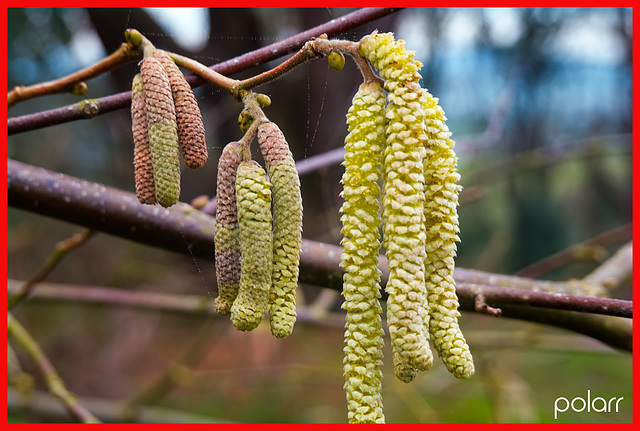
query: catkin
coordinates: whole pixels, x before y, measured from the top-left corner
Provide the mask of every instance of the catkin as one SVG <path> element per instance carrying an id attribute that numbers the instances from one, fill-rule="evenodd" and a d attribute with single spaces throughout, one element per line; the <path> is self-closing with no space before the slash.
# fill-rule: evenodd
<path id="1" fill-rule="evenodd" d="M 269 311 L 271 331 L 278 338 L 286 337 L 292 333 L 296 318 L 296 289 L 298 284 L 300 252 L 302 233 L 302 221 L 303 212 L 299 178 L 289 146 L 283 134 L 277 125 L 271 122 L 264 122 L 258 126 L 258 142 L 265 160 L 272 186 L 273 212 L 273 255 L 272 286 Z"/>
<path id="2" fill-rule="evenodd" d="M 425 181 L 423 167 L 425 131 L 424 112 L 419 102 L 419 70 L 421 63 L 413 59 L 414 52 L 406 50 L 403 41 L 395 41 L 392 33 L 379 34 L 375 33 L 362 39 L 360 45 L 360 53 L 376 67 L 385 81 L 384 87 L 387 92 L 386 118 L 388 122 L 386 130 L 386 144 L 383 161 L 383 175 L 384 179 L 383 198 L 384 241 L 389 267 L 389 277 L 386 288 L 388 294 L 387 307 L 387 322 L 397 362 L 402 361 L 405 366 L 421 371 L 429 368 L 432 363 L 432 355 L 428 342 L 428 332 L 425 326 L 428 312 L 424 274 L 426 233 L 425 233 L 423 207 Z M 407 376 L 399 376 L 403 381 Z"/>
<path id="3" fill-rule="evenodd" d="M 225 146 L 218 162 L 217 181 L 216 228 L 214 237 L 216 274 L 218 287 L 218 295 L 215 300 L 215 309 L 218 314 L 224 315 L 229 314 L 232 305 L 237 295 L 240 281 L 241 267 L 241 253 L 240 248 L 235 184 L 236 180 L 236 172 L 242 160 L 242 146 L 237 142 L 231 142 Z"/>
<path id="4" fill-rule="evenodd" d="M 341 265 L 345 270 L 343 288 L 344 303 L 342 307 L 346 310 L 344 361 L 345 390 L 348 404 L 348 418 L 351 423 L 383 423 L 385 418 L 382 410 L 381 387 L 382 374 L 381 370 L 383 338 L 380 298 L 380 271 L 378 267 L 378 258 L 380 246 L 380 235 L 378 230 L 381 220 L 378 213 L 380 205 L 378 199 L 380 188 L 377 182 L 381 174 L 381 155 L 384 144 L 384 116 L 385 96 L 380 83 L 362 84 L 354 97 L 347 115 L 349 133 L 345 139 L 345 171 L 342 177 L 344 203 L 341 208 L 342 233 L 343 237 L 341 243 L 344 249 L 341 258 Z"/>
<path id="5" fill-rule="evenodd" d="M 187 166 L 193 169 L 197 169 L 203 166 L 207 160 L 208 156 L 207 146 L 205 136 L 205 130 L 201 113 L 195 96 L 191 87 L 178 67 L 167 53 L 161 50 L 155 50 L 154 57 L 160 61 L 169 79 L 175 108 L 179 140 L 181 145 L 183 158 Z"/>
<path id="6" fill-rule="evenodd" d="M 172 206 L 178 201 L 180 193 L 180 168 L 179 149 L 175 111 L 169 80 L 160 62 L 152 57 L 143 59 L 140 65 L 145 97 L 145 109 L 147 118 L 149 142 L 151 153 L 154 175 L 157 202 L 166 207 Z"/>
<path id="7" fill-rule="evenodd" d="M 133 79 L 132 88 L 131 110 L 132 126 L 132 131 L 134 143 L 134 174 L 137 199 L 143 204 L 155 204 L 156 202 L 153 172 L 153 168 L 149 143 L 143 84 L 141 75 L 137 74 Z"/>
<path id="8" fill-rule="evenodd" d="M 238 215 L 241 256 L 241 274 L 238 294 L 231 308 L 231 321 L 236 328 L 243 331 L 248 331 L 257 327 L 268 308 L 271 285 L 271 278 L 273 251 L 272 217 L 271 212 L 271 185 L 267 179 L 265 170 L 256 161 L 245 161 L 238 166 L 236 177 L 236 192 Z"/>
<path id="9" fill-rule="evenodd" d="M 426 244 L 427 258 L 425 264 L 425 271 L 431 318 L 429 328 L 435 348 L 446 367 L 457 378 L 467 378 L 473 375 L 475 370 L 472 356 L 458 323 L 458 303 L 453 276 L 456 241 L 460 240 L 458 236 L 458 194 L 461 188 L 457 183 L 460 177 L 456 169 L 457 158 L 454 151 L 454 142 L 445 123 L 446 119 L 444 112 L 438 104 L 438 100 L 426 91 L 421 100 L 426 113 L 427 134 L 428 138 L 424 163 L 425 175 L 427 179 L 425 190 L 424 212 L 426 216 L 425 224 L 427 237 Z"/>

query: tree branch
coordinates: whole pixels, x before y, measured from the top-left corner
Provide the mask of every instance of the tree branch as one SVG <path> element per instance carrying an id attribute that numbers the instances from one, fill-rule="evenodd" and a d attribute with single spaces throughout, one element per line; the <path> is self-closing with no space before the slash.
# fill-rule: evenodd
<path id="1" fill-rule="evenodd" d="M 84 81 L 88 80 L 128 62 L 141 57 L 141 53 L 131 45 L 127 43 L 123 43 L 117 51 L 93 65 L 67 76 L 54 80 L 25 87 L 23 86 L 16 86 L 13 90 L 8 93 L 8 106 L 10 107 L 17 103 L 28 99 L 50 94 L 72 92 L 75 94 L 85 94 L 87 90 L 86 85 Z"/>
<path id="2" fill-rule="evenodd" d="M 632 242 L 623 246 L 610 258 L 597 268 L 590 274 L 584 278 L 584 281 L 595 284 L 600 284 L 610 289 L 617 287 L 626 279 L 632 276 L 632 268 L 629 267 L 628 262 L 632 261 L 632 252 L 633 254 Z"/>
<path id="3" fill-rule="evenodd" d="M 182 203 L 166 209 L 158 206 L 141 205 L 133 194 L 9 160 L 8 165 L 8 204 L 15 207 L 54 217 L 135 241 L 169 250 L 213 260 L 214 218 Z M 572 280 L 565 282 L 543 281 L 461 268 L 456 268 L 454 274 L 457 284 L 469 283 L 503 288 L 508 287 L 529 291 L 548 292 L 586 296 L 605 296 L 606 292 L 601 286 L 578 280 Z M 339 266 L 342 247 L 303 239 L 302 244 L 300 281 L 337 290 L 342 290 L 343 271 Z M 565 320 L 569 320 L 573 328 L 579 328 L 580 314 L 568 318 L 551 310 L 536 309 L 535 313 L 524 313 L 526 320 L 546 318 L 545 324 L 557 319 L 567 325 Z M 382 255 L 379 263 L 383 273 L 381 283 L 385 285 L 387 278 L 387 261 Z M 516 312 L 508 312 L 505 307 L 503 316 L 519 318 Z M 474 303 L 466 309 L 474 310 Z M 514 306 L 511 309 L 528 309 Z M 495 302 L 494 306 L 504 307 Z M 552 313 L 550 317 L 544 317 L 548 313 Z M 633 265 L 629 259 L 626 264 Z"/>
<path id="4" fill-rule="evenodd" d="M 400 8 L 363 8 L 305 31 L 281 41 L 250 52 L 210 67 L 210 69 L 222 75 L 228 76 L 279 58 L 300 48 L 308 41 L 323 34 L 331 36 L 338 34 L 400 10 Z M 8 119 L 8 135 L 81 119 L 89 118 L 85 112 L 72 105 Z M 91 101 L 95 112 L 92 116 L 99 115 L 130 106 L 131 92 L 127 91 Z M 186 75 L 187 80 L 194 88 L 202 85 L 206 82 L 195 75 Z"/>
<path id="5" fill-rule="evenodd" d="M 22 347 L 35 363 L 40 370 L 51 393 L 62 401 L 69 412 L 79 420 L 84 423 L 101 423 L 94 415 L 78 402 L 75 396 L 67 390 L 62 380 L 51 363 L 37 343 L 17 320 L 13 317 L 11 313 L 8 313 L 8 335 L 12 337 Z"/>

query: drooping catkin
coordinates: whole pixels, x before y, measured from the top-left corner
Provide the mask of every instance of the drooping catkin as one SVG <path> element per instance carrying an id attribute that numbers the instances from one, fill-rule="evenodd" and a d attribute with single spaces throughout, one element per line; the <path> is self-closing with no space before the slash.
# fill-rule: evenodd
<path id="1" fill-rule="evenodd" d="M 169 79 L 175 108 L 179 140 L 182 150 L 182 154 L 186 165 L 192 169 L 197 169 L 203 166 L 207 160 L 208 153 L 205 135 L 205 130 L 201 113 L 195 96 L 191 87 L 178 67 L 167 53 L 161 50 L 155 50 L 154 57 L 160 61 Z"/>
<path id="2" fill-rule="evenodd" d="M 426 181 L 424 206 L 426 234 L 426 247 L 427 257 L 425 265 L 425 272 L 431 317 L 429 327 L 435 348 L 446 367 L 457 378 L 467 378 L 473 375 L 475 370 L 472 356 L 458 323 L 458 303 L 453 276 L 454 262 L 459 231 L 457 210 L 458 202 L 458 194 L 461 188 L 457 183 L 460 177 L 456 167 L 457 159 L 454 149 L 454 142 L 445 123 L 446 119 L 444 112 L 438 104 L 438 100 L 426 91 L 421 100 L 426 113 L 427 135 L 426 156 L 424 162 Z"/>
<path id="3" fill-rule="evenodd" d="M 180 159 L 175 110 L 169 80 L 160 62 L 152 57 L 143 59 L 140 66 L 145 96 L 145 109 L 147 118 L 149 142 L 151 153 L 154 175 L 156 195 L 157 201 L 164 207 L 172 206 L 178 201 L 180 193 Z"/>
<path id="4" fill-rule="evenodd" d="M 387 307 L 387 320 L 394 351 L 399 356 L 395 361 L 401 361 L 407 366 L 420 371 L 428 369 L 432 363 L 432 355 L 428 342 L 428 332 L 425 326 L 428 314 L 424 274 L 425 252 L 425 235 L 423 207 L 425 181 L 423 167 L 425 131 L 424 112 L 419 101 L 419 70 L 421 63 L 413 59 L 414 53 L 405 49 L 403 41 L 396 41 L 391 33 L 380 34 L 374 33 L 361 39 L 360 53 L 376 67 L 385 81 L 384 87 L 387 92 L 386 118 L 388 122 L 386 130 L 386 144 L 383 161 L 383 175 L 384 179 L 383 198 L 384 241 L 389 267 L 389 276 L 386 288 L 388 294 Z M 398 377 L 405 381 L 405 375 Z"/>
<path id="5" fill-rule="evenodd" d="M 236 194 L 238 214 L 240 246 L 241 252 L 241 274 L 238 294 L 231 308 L 231 321 L 236 328 L 243 331 L 249 331 L 258 326 L 268 308 L 271 285 L 273 250 L 272 218 L 271 211 L 271 185 L 267 179 L 265 170 L 256 162 L 252 160 L 242 162 L 237 169 L 236 180 Z"/>
<path id="6" fill-rule="evenodd" d="M 217 180 L 216 228 L 214 237 L 216 274 L 218 287 L 218 295 L 215 300 L 215 309 L 218 314 L 224 315 L 229 314 L 232 305 L 237 295 L 240 281 L 241 267 L 241 256 L 236 199 L 236 174 L 238 167 L 242 161 L 242 146 L 237 142 L 231 142 L 224 147 L 218 163 Z"/>
<path id="7" fill-rule="evenodd" d="M 142 78 L 139 73 L 133 78 L 132 89 L 131 109 L 132 127 L 132 131 L 134 143 L 134 174 L 137 199 L 143 204 L 155 204 L 156 202 L 151 152 L 149 144 L 144 92 Z"/>
<path id="8" fill-rule="evenodd" d="M 272 185 L 273 213 L 273 255 L 272 286 L 269 309 L 271 330 L 274 335 L 279 338 L 285 337 L 291 334 L 296 320 L 296 289 L 298 284 L 303 212 L 299 178 L 293 157 L 283 133 L 275 123 L 265 122 L 258 126 L 258 142 L 265 160 Z"/>
<path id="9" fill-rule="evenodd" d="M 380 188 L 377 182 L 381 174 L 381 156 L 384 143 L 384 116 L 385 96 L 380 83 L 362 83 L 354 97 L 347 115 L 349 133 L 345 139 L 345 171 L 342 178 L 344 203 L 341 208 L 342 234 L 342 243 L 344 250 L 341 256 L 341 265 L 345 270 L 343 288 L 344 303 L 342 307 L 346 310 L 344 361 L 345 390 L 348 404 L 348 418 L 351 423 L 383 423 L 385 418 L 382 409 L 381 386 L 382 374 L 381 370 L 383 338 L 380 298 L 380 271 L 377 266 L 380 246 L 380 235 L 378 230 L 381 220 L 378 213 L 380 205 L 378 199 Z"/>

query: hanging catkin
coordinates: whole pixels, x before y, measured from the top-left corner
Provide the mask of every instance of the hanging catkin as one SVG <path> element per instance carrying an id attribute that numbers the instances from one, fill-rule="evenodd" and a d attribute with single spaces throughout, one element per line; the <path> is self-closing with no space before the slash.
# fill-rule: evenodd
<path id="1" fill-rule="evenodd" d="M 277 125 L 271 122 L 264 122 L 258 126 L 258 142 L 265 160 L 272 186 L 273 212 L 273 255 L 272 286 L 269 309 L 271 330 L 276 337 L 282 338 L 291 334 L 296 318 L 296 290 L 298 283 L 303 211 L 299 177 L 296 169 L 294 160 L 285 137 Z"/>
<path id="2" fill-rule="evenodd" d="M 241 268 L 241 253 L 240 248 L 235 184 L 236 180 L 236 172 L 242 160 L 242 146 L 237 142 L 231 142 L 224 147 L 218 163 L 217 180 L 216 227 L 214 239 L 215 245 L 215 260 L 218 289 L 218 296 L 215 300 L 215 309 L 218 314 L 224 315 L 229 314 L 232 305 L 237 295 L 240 280 Z"/>
<path id="3" fill-rule="evenodd" d="M 161 50 L 155 50 L 154 57 L 160 61 L 169 79 L 175 108 L 179 140 L 182 150 L 183 159 L 188 167 L 193 169 L 197 169 L 203 166 L 207 160 L 208 156 L 207 146 L 205 136 L 205 130 L 200 109 L 195 96 L 191 87 L 178 67 L 167 53 Z"/>
<path id="4" fill-rule="evenodd" d="M 389 277 L 386 288 L 388 294 L 387 307 L 387 318 L 394 354 L 399 355 L 395 362 L 402 361 L 406 366 L 419 370 L 426 370 L 432 365 L 432 355 L 428 343 L 428 332 L 425 327 L 427 316 L 426 290 L 424 276 L 425 250 L 425 239 L 423 206 L 425 182 L 423 168 L 425 130 L 424 113 L 418 99 L 419 68 L 422 64 L 413 59 L 413 52 L 406 50 L 402 41 L 395 41 L 392 33 L 380 34 L 375 33 L 362 39 L 360 45 L 360 53 L 370 61 L 380 72 L 387 94 L 386 118 L 388 122 L 386 130 L 386 144 L 383 161 L 383 212 L 385 243 L 389 268 Z M 407 376 L 398 376 L 405 381 Z"/>
<path id="5" fill-rule="evenodd" d="M 133 79 L 132 88 L 131 110 L 132 126 L 132 131 L 134 143 L 134 174 L 137 199 L 142 203 L 151 205 L 156 203 L 155 191 L 153 173 L 153 168 L 149 143 L 144 93 L 141 74 L 137 74 Z"/>
<path id="6" fill-rule="evenodd" d="M 426 157 L 424 161 L 425 175 L 427 179 L 425 190 L 424 212 L 426 217 L 425 224 L 427 237 L 426 244 L 427 257 L 425 267 L 426 282 L 431 313 L 429 328 L 437 352 L 449 371 L 457 378 L 467 378 L 474 374 L 474 365 L 472 356 L 463 334 L 458 325 L 458 303 L 453 276 L 454 262 L 459 229 L 457 212 L 458 194 L 461 188 L 457 183 L 460 177 L 456 169 L 457 158 L 453 149 L 454 142 L 445 123 L 446 119 L 444 112 L 438 104 L 438 100 L 426 92 L 421 100 L 427 117 L 427 134 Z"/>
<path id="7" fill-rule="evenodd" d="M 381 155 L 384 144 L 384 116 L 385 96 L 380 85 L 375 82 L 362 84 L 355 95 L 347 115 L 349 133 L 345 139 L 345 171 L 342 178 L 344 203 L 341 208 L 342 233 L 343 237 L 341 242 L 344 249 L 341 258 L 341 265 L 345 270 L 343 288 L 344 303 L 342 307 L 346 310 L 344 361 L 345 390 L 348 404 L 348 418 L 351 423 L 384 423 L 381 394 L 381 370 L 383 338 L 380 298 L 380 271 L 377 266 L 380 246 L 380 237 L 378 229 L 380 222 L 378 197 L 380 193 L 379 186 Z"/>
<path id="8" fill-rule="evenodd" d="M 180 160 L 178 138 L 174 105 L 169 80 L 160 62 L 152 57 L 143 59 L 140 66 L 145 97 L 145 108 L 147 119 L 150 150 L 152 159 L 157 202 L 165 207 L 173 206 L 178 200 L 180 193 Z"/>
<path id="9" fill-rule="evenodd" d="M 265 170 L 256 162 L 252 160 L 242 162 L 237 169 L 236 180 L 236 192 L 238 215 L 241 256 L 241 276 L 238 294 L 231 308 L 231 321 L 238 330 L 249 331 L 257 327 L 268 308 L 271 285 L 273 236 L 272 231 L 271 198 L 271 185 L 267 179 Z"/>

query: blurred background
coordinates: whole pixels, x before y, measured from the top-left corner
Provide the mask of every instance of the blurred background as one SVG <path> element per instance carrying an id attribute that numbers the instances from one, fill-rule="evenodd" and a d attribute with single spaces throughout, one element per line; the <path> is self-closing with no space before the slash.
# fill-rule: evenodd
<path id="1" fill-rule="evenodd" d="M 632 223 L 632 9 L 463 9 L 405 9 L 340 35 L 354 41 L 375 30 L 396 32 L 423 63 L 423 86 L 439 98 L 455 140 L 463 186 L 457 266 L 512 274 L 573 245 Z M 41 344 L 71 391 L 113 407 L 123 401 L 159 409 L 173 419 L 250 422 L 346 422 L 346 404 L 342 387 L 342 322 L 328 319 L 340 310 L 340 293 L 303 285 L 298 296 L 300 305 L 314 305 L 318 324 L 298 324 L 292 336 L 281 341 L 270 336 L 267 324 L 250 333 L 237 333 L 227 319 L 119 307 L 30 300 L 15 307 L 14 314 Z M 387 422 L 553 422 L 553 401 L 560 397 L 624 397 L 619 413 L 564 413 L 557 422 L 631 422 L 632 357 L 583 336 L 535 324 L 464 313 L 460 321 L 475 358 L 477 375 L 469 381 L 456 381 L 437 360 L 433 369 L 407 386 L 393 377 L 388 340 L 385 349 L 383 397 Z M 8 12 L 8 88 L 55 79 L 94 63 L 119 48 L 126 28 L 137 28 L 158 47 L 185 55 L 210 66 L 285 38 L 353 11 L 347 8 L 261 9 L 90 9 L 10 8 Z M 216 297 L 215 270 L 212 261 L 191 258 L 98 233 L 80 250 L 70 254 L 48 278 L 48 282 Z M 8 136 L 8 158 L 134 192 L 130 111 L 123 109 L 99 117 Z M 283 129 L 297 161 L 341 147 L 347 132 L 344 118 L 362 76 L 350 60 L 340 73 L 321 61 L 307 62 L 279 80 L 258 89 L 273 99 L 265 113 Z M 230 95 L 209 84 L 195 90 L 205 121 L 210 161 L 200 171 L 183 170 L 181 200 L 186 203 L 201 195 L 214 196 L 217 160 L 224 144 L 241 137 L 236 121 L 241 108 Z M 57 243 L 83 228 L 9 207 L 8 214 L 8 274 L 10 279 L 27 280 L 36 272 Z M 305 238 L 336 244 L 340 241 L 339 211 L 342 167 L 336 163 L 302 177 Z M 561 280 L 584 277 L 624 242 L 594 248 L 582 258 L 542 277 Z M 138 67 L 132 63 L 88 82 L 90 99 L 128 90 Z M 56 95 L 26 101 L 8 110 L 11 117 L 77 103 L 78 96 Z M 59 416 L 11 408 L 9 421 L 57 421 Z M 281 63 L 281 59 L 234 76 L 243 79 Z M 26 372 L 39 375 L 17 345 L 15 350 Z M 631 280 L 616 293 L 618 298 L 631 299 Z"/>

